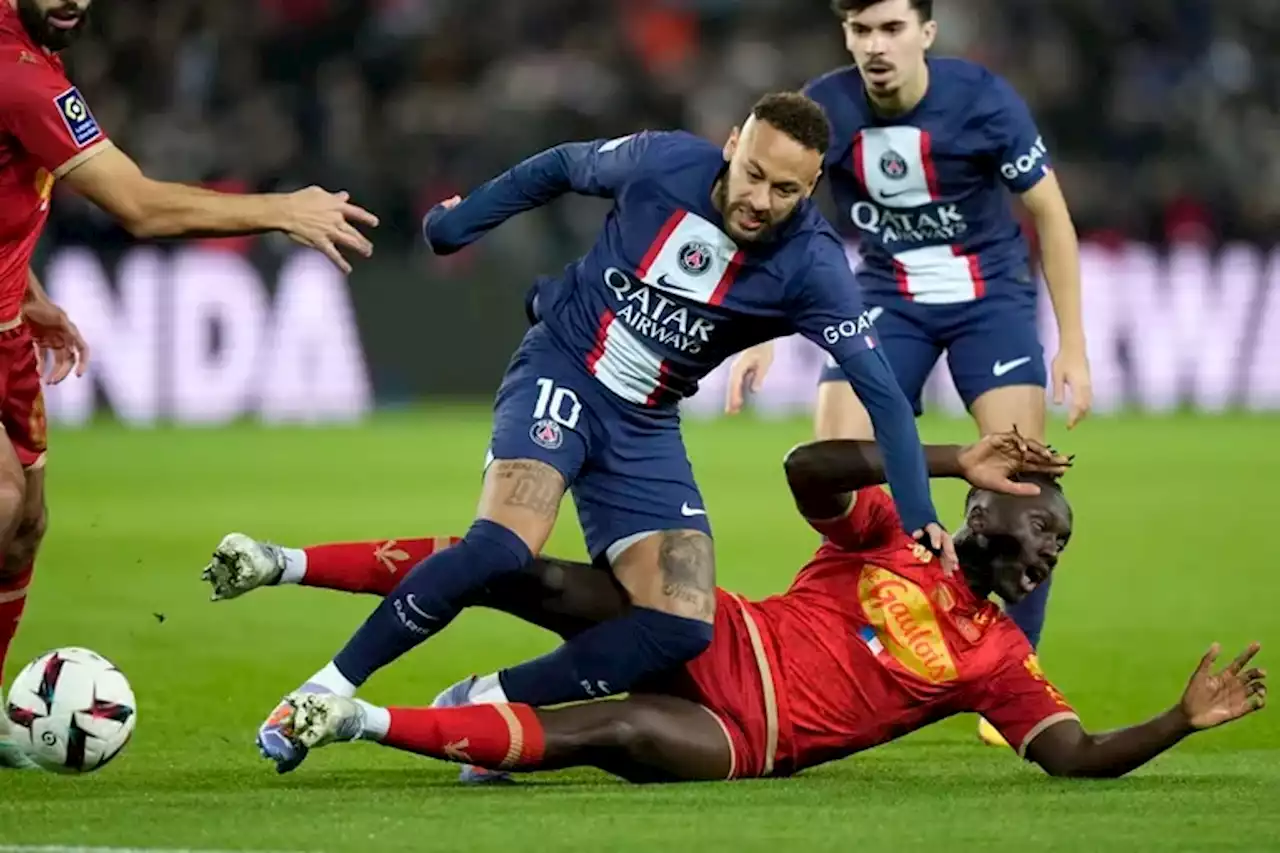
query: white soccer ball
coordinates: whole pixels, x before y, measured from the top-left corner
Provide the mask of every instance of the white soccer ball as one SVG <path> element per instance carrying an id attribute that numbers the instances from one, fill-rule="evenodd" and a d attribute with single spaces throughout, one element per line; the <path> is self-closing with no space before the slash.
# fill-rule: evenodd
<path id="1" fill-rule="evenodd" d="M 47 770 L 66 773 L 83 773 L 99 769 L 119 754 L 129 742 L 136 725 L 136 703 L 133 691 L 123 674 L 99 654 L 83 648 L 67 647 L 48 652 L 30 663 L 17 676 L 9 687 L 5 708 L 13 740 L 34 761 Z"/>

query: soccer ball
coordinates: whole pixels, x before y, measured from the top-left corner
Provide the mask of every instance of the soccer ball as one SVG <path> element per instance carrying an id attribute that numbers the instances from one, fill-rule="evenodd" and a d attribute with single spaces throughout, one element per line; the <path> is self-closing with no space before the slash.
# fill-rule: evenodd
<path id="1" fill-rule="evenodd" d="M 26 666 L 11 683 L 5 707 L 13 739 L 33 761 L 47 770 L 66 773 L 83 773 L 99 769 L 118 755 L 128 743 L 136 726 L 136 704 L 134 694 L 124 675 L 103 657 L 88 649 L 69 647 L 47 652 Z"/>

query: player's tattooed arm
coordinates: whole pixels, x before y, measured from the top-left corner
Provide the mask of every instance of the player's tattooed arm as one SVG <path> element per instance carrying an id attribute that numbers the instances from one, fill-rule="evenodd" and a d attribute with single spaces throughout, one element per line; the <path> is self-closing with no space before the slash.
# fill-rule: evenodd
<path id="1" fill-rule="evenodd" d="M 662 593 L 673 606 L 672 612 L 690 613 L 694 617 L 709 621 L 715 617 L 715 574 L 714 551 L 710 537 L 700 531 L 668 531 L 661 534 L 659 553 L 659 563 L 662 576 Z"/>

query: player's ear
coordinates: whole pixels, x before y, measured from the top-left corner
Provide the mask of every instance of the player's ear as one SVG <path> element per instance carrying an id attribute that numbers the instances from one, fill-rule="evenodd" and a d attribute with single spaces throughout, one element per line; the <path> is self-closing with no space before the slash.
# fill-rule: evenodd
<path id="1" fill-rule="evenodd" d="M 731 160 L 738 146 L 741 130 L 739 126 L 735 126 L 732 130 L 723 148 L 723 157 L 726 162 Z"/>
<path id="2" fill-rule="evenodd" d="M 986 507 L 982 504 L 975 501 L 971 501 L 966 514 L 965 525 L 975 534 L 982 535 L 987 532 L 989 519 Z"/>
<path id="3" fill-rule="evenodd" d="M 923 39 L 923 47 L 926 51 L 932 48 L 937 36 L 938 30 L 938 25 L 936 20 L 928 20 L 922 25 Z"/>
<path id="4" fill-rule="evenodd" d="M 811 181 L 806 189 L 805 194 L 806 197 L 810 197 L 816 188 L 823 175 L 823 170 L 820 168 Z"/>

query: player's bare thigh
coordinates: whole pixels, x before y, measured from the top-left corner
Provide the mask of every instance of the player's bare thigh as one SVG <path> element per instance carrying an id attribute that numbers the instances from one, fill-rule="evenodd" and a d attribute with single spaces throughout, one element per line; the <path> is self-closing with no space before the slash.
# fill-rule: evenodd
<path id="1" fill-rule="evenodd" d="M 734 771 L 734 748 L 722 723 L 703 706 L 688 700 L 664 695 L 636 694 L 624 700 L 605 700 L 538 712 L 546 735 L 546 768 L 589 765 L 636 783 L 726 780 Z"/>
<path id="2" fill-rule="evenodd" d="M 870 417 L 847 381 L 829 381 L 819 383 L 815 413 L 815 437 L 820 440 L 843 439 L 870 440 L 875 437 Z"/>
<path id="3" fill-rule="evenodd" d="M 1046 421 L 1046 397 L 1044 388 L 1037 385 L 1012 385 L 992 389 L 981 394 L 972 404 L 971 413 L 977 424 L 980 435 L 986 436 L 994 433 L 1010 431 L 1015 428 L 1023 435 L 1041 441 L 1045 441 Z"/>
<path id="4" fill-rule="evenodd" d="M 715 564 L 713 542 L 707 534 L 694 530 L 671 530 L 651 533 L 635 542 L 612 560 L 613 573 L 635 605 L 665 612 L 676 616 L 713 623 L 715 616 Z"/>
<path id="5" fill-rule="evenodd" d="M 553 530 L 566 486 L 562 475 L 553 467 L 539 460 L 494 460 L 485 471 L 482 492 L 477 511 L 477 518 L 490 520 L 502 525 L 520 537 L 534 554 L 539 553 Z"/>

